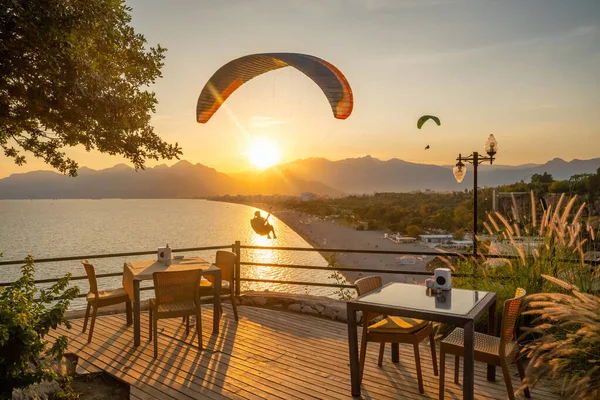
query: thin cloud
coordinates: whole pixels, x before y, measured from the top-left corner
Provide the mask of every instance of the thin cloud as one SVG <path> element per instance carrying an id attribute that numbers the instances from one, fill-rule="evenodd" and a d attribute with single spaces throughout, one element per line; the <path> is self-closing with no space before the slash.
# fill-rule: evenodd
<path id="1" fill-rule="evenodd" d="M 503 42 L 447 51 L 413 54 L 407 53 L 382 59 L 380 61 L 387 63 L 406 64 L 428 64 L 442 62 L 447 62 L 456 59 L 475 56 L 480 54 L 522 47 L 534 46 L 542 46 L 546 45 L 556 47 L 559 42 L 569 41 L 575 39 L 580 39 L 584 36 L 593 35 L 598 32 L 597 26 L 581 26 L 556 35 L 530 38 Z"/>
<path id="2" fill-rule="evenodd" d="M 286 120 L 281 120 L 273 117 L 265 116 L 255 116 L 251 118 L 250 123 L 252 127 L 261 128 L 268 128 L 272 126 L 278 125 L 285 124 Z"/>

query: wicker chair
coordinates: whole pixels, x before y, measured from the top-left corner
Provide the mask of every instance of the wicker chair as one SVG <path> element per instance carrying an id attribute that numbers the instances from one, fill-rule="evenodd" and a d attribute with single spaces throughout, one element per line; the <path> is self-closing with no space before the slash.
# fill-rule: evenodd
<path id="1" fill-rule="evenodd" d="M 475 361 L 501 366 L 509 398 L 513 400 L 515 399 L 509 366 L 514 362 L 516 362 L 520 378 L 523 382 L 525 377 L 523 364 L 518 357 L 519 345 L 515 338 L 515 325 L 520 313 L 521 304 L 526 293 L 524 289 L 518 287 L 514 298 L 505 301 L 503 308 L 503 314 L 500 337 L 492 336 L 476 332 L 474 338 Z M 459 379 L 459 372 L 460 356 L 464 357 L 464 332 L 462 328 L 456 328 L 441 342 L 440 349 L 441 353 L 440 360 L 440 371 L 439 399 L 443 400 L 444 394 L 445 357 L 448 353 L 455 355 L 455 375 L 454 380 L 458 385 Z M 530 392 L 526 385 L 524 391 L 525 397 L 530 398 Z"/>
<path id="2" fill-rule="evenodd" d="M 196 315 L 196 327 L 198 338 L 198 347 L 202 349 L 202 337 L 200 307 L 199 296 L 199 287 L 201 276 L 201 269 L 189 270 L 161 272 L 154 272 L 153 277 L 155 294 L 155 298 L 149 300 L 149 342 L 152 342 L 154 331 L 154 358 L 157 358 L 158 346 L 158 320 L 161 319 L 186 317 L 186 334 L 189 334 L 189 315 Z"/>
<path id="3" fill-rule="evenodd" d="M 228 296 L 232 304 L 235 321 L 238 322 L 238 314 L 236 304 L 234 285 L 235 284 L 234 273 L 236 257 L 235 253 L 228 251 L 217 251 L 216 256 L 215 265 L 220 268 L 221 272 L 222 282 L 221 292 L 222 296 Z M 200 297 L 208 296 L 212 296 L 213 292 L 213 277 L 207 274 L 206 279 L 202 279 L 200 285 Z"/>
<path id="4" fill-rule="evenodd" d="M 367 345 L 368 342 L 379 342 L 380 346 L 378 362 L 378 366 L 382 367 L 383 354 L 386 343 L 404 343 L 413 345 L 415 357 L 416 367 L 419 389 L 420 393 L 424 394 L 423 382 L 421 370 L 419 350 L 419 344 L 428 337 L 430 342 L 434 374 L 438 375 L 435 344 L 433 330 L 431 322 L 417 319 L 393 316 L 389 317 L 384 315 L 382 320 L 373 324 L 370 323 L 382 314 L 370 313 L 366 313 L 363 317 L 363 325 L 360 354 L 360 376 L 362 381 Z M 370 276 L 357 280 L 355 283 L 358 294 L 361 296 L 382 286 L 382 281 L 380 276 Z"/>
<path id="5" fill-rule="evenodd" d="M 92 339 L 97 313 L 98 309 L 103 307 L 110 306 L 122 303 L 126 303 L 126 311 L 127 325 L 132 324 L 132 312 L 131 301 L 127 293 L 123 287 L 119 288 L 99 291 L 94 266 L 90 264 L 87 260 L 83 260 L 82 263 L 85 269 L 89 284 L 89 291 L 87 295 L 87 305 L 82 333 L 86 332 L 89 317 L 91 312 L 92 316 L 88 338 L 88 344 Z"/>

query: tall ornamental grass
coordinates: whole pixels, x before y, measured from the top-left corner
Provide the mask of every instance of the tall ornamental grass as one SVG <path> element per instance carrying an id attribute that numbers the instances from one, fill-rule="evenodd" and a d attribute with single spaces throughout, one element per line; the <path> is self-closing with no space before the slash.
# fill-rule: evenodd
<path id="1" fill-rule="evenodd" d="M 534 332 L 539 337 L 526 345 L 525 354 L 530 361 L 526 371 L 528 381 L 533 384 L 543 377 L 550 377 L 555 381 L 562 383 L 562 395 L 566 398 L 591 400 L 600 398 L 600 297 L 582 292 L 577 286 L 554 277 L 544 275 L 545 280 L 555 286 L 555 292 L 533 294 L 527 297 L 527 310 L 523 313 L 535 317 L 534 326 L 525 335 Z"/>

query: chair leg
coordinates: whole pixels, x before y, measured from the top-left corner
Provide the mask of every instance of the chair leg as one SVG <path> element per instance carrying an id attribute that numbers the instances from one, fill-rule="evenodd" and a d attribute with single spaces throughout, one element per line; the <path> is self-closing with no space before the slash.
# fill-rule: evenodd
<path id="1" fill-rule="evenodd" d="M 201 315 L 201 311 L 199 307 L 197 311 L 196 322 L 196 327 L 198 338 L 198 345 L 199 349 L 203 349 L 202 330 Z"/>
<path id="2" fill-rule="evenodd" d="M 418 382 L 419 392 L 424 395 L 424 390 L 423 383 L 421 367 L 419 349 L 419 344 L 417 343 L 413 343 L 415 360 Z"/>
<path id="3" fill-rule="evenodd" d="M 90 315 L 91 303 L 88 302 L 85 315 L 83 328 L 82 333 L 86 333 L 85 332 L 87 328 L 89 316 Z"/>
<path id="4" fill-rule="evenodd" d="M 97 306 L 93 306 L 92 309 L 91 321 L 90 325 L 90 329 L 88 339 L 88 343 L 90 343 L 92 339 L 93 333 L 94 328 L 97 314 L 98 307 Z"/>
<path id="5" fill-rule="evenodd" d="M 153 322 L 154 340 L 154 358 L 157 358 L 158 348 L 158 333 L 157 324 L 157 320 L 156 318 L 151 322 Z"/>
<path id="6" fill-rule="evenodd" d="M 125 303 L 126 307 L 126 316 L 127 324 L 128 326 L 132 324 L 132 305 L 131 301 L 128 301 Z"/>
<path id="7" fill-rule="evenodd" d="M 235 321 L 238 322 L 238 313 L 236 304 L 236 300 L 235 296 L 232 291 L 231 296 L 231 301 L 234 314 Z"/>
<path id="8" fill-rule="evenodd" d="M 459 384 L 459 378 L 460 360 L 460 356 L 456 355 L 455 358 L 455 371 L 454 382 L 457 384 Z"/>
<path id="9" fill-rule="evenodd" d="M 440 350 L 440 365 L 439 386 L 439 400 L 444 400 L 445 384 L 445 353 L 441 348 Z"/>
<path id="10" fill-rule="evenodd" d="M 526 378 L 525 373 L 524 367 L 522 363 L 521 359 L 517 358 L 516 362 L 519 374 L 522 384 L 525 383 L 524 394 L 526 398 L 530 398 L 530 392 L 527 384 L 524 382 Z"/>
<path id="11" fill-rule="evenodd" d="M 190 325 L 189 320 L 190 322 L 190 318 L 188 315 L 186 318 L 185 316 L 186 330 L 186 335 L 189 335 Z"/>
<path id="12" fill-rule="evenodd" d="M 148 342 L 151 342 L 153 338 L 153 318 L 152 307 L 150 307 L 149 310 L 149 337 Z"/>
<path id="13" fill-rule="evenodd" d="M 364 332 L 362 336 L 360 352 L 359 367 L 359 376 L 360 376 L 359 380 L 362 381 L 362 378 L 364 370 L 364 366 L 366 358 L 367 341 L 366 328 L 365 326 L 363 333 Z"/>
<path id="14" fill-rule="evenodd" d="M 378 366 L 381 367 L 382 367 L 382 364 L 385 347 L 385 343 L 381 342 L 383 343 L 380 343 L 379 355 L 378 360 Z"/>
<path id="15" fill-rule="evenodd" d="M 438 370 L 436 352 L 435 343 L 435 339 L 433 334 L 432 332 L 429 336 L 431 351 L 433 367 L 434 372 L 434 376 L 438 376 Z"/>
<path id="16" fill-rule="evenodd" d="M 505 360 L 501 361 L 501 365 L 505 382 L 509 399 L 511 400 L 515 400 L 514 392 L 511 380 L 511 376 L 509 367 Z"/>

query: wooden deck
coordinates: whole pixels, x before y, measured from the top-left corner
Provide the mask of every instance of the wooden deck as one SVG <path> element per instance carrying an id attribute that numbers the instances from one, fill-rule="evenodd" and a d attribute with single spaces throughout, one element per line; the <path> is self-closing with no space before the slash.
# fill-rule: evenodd
<path id="1" fill-rule="evenodd" d="M 142 345 L 135 349 L 133 345 L 133 327 L 126 327 L 124 314 L 98 317 L 92 343 L 87 344 L 87 334 L 81 334 L 82 320 L 73 320 L 72 330 L 59 329 L 50 335 L 65 334 L 70 338 L 69 350 L 79 355 L 79 365 L 86 371 L 103 370 L 131 386 L 131 398 L 136 399 L 305 399 L 309 398 L 330 399 L 351 399 L 346 325 L 309 316 L 246 306 L 239 307 L 240 321 L 236 324 L 229 304 L 224 304 L 225 314 L 221 320 L 221 333 L 217 336 L 211 336 L 213 311 L 203 307 L 203 326 L 204 350 L 198 351 L 195 332 L 186 337 L 184 325 L 177 319 L 159 321 L 159 358 L 154 360 L 152 344 L 148 343 L 148 321 L 146 312 L 142 314 Z M 364 399 L 438 399 L 438 378 L 433 375 L 429 346 L 423 344 L 420 352 L 424 376 L 425 394 L 419 395 L 411 346 L 400 345 L 400 363 L 392 364 L 389 344 L 386 350 L 383 367 L 377 367 L 378 344 L 373 343 L 368 346 L 362 393 Z M 506 399 L 507 395 L 500 370 L 495 383 L 487 382 L 485 365 L 476 363 L 475 393 L 476 399 Z M 454 358 L 447 360 L 446 399 L 462 399 L 461 387 L 453 383 Z M 549 400 L 560 398 L 542 384 L 532 389 L 532 398 Z M 515 371 L 512 385 L 519 387 Z"/>

